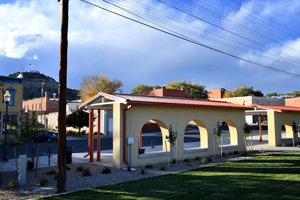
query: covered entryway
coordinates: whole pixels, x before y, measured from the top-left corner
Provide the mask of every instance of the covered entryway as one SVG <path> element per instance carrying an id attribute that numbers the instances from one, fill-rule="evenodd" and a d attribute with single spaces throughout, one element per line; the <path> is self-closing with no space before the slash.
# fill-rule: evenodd
<path id="1" fill-rule="evenodd" d="M 216 126 L 216 122 L 226 120 L 230 127 L 230 145 L 223 151 L 245 151 L 243 135 L 243 129 L 245 110 L 251 110 L 252 108 L 246 106 L 225 102 L 210 101 L 206 100 L 183 99 L 153 96 L 129 94 L 114 94 L 101 92 L 82 104 L 80 107 L 87 110 L 113 109 L 113 161 L 114 167 L 121 168 L 129 164 L 130 159 L 133 166 L 145 165 L 149 163 L 157 163 L 166 162 L 166 155 L 173 152 L 171 159 L 176 158 L 180 160 L 187 158 L 192 158 L 197 156 L 202 157 L 209 156 L 214 154 L 213 139 L 213 130 Z M 162 134 L 163 152 L 153 153 L 149 155 L 143 154 L 139 154 L 141 129 L 148 120 L 153 120 L 159 125 Z M 196 123 L 200 131 L 200 146 L 195 149 L 189 149 L 185 150 L 184 145 L 184 129 L 189 121 L 192 120 Z M 169 134 L 168 128 L 171 124 L 173 131 L 177 131 L 177 147 L 174 146 L 171 152 L 169 143 L 166 143 L 165 136 Z M 131 153 L 129 150 L 129 142 L 131 146 Z"/>
<path id="2" fill-rule="evenodd" d="M 255 110 L 247 110 L 246 113 L 249 114 L 255 114 L 266 115 L 267 113 L 268 133 L 268 142 L 269 146 L 273 146 L 273 147 L 277 146 L 288 145 L 293 145 L 293 141 L 294 141 L 294 145 L 297 144 L 298 140 L 298 133 L 294 134 L 292 128 L 292 124 L 294 120 L 297 126 L 298 125 L 300 121 L 300 108 L 298 107 L 279 106 L 261 105 L 254 104 L 252 105 L 254 109 Z M 282 128 L 283 124 L 285 128 L 285 131 L 282 135 Z M 261 119 L 259 125 L 261 126 Z"/>

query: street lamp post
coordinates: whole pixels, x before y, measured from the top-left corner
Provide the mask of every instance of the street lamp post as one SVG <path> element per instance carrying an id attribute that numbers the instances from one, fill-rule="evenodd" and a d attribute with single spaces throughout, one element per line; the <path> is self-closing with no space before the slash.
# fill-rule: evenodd
<path id="1" fill-rule="evenodd" d="M 7 90 L 6 93 L 4 95 L 4 100 L 6 104 L 6 108 L 5 123 L 5 134 L 4 143 L 4 147 L 2 161 L 8 161 L 7 157 L 6 156 L 6 142 L 7 126 L 7 117 L 8 107 L 8 103 L 10 100 L 11 96 Z"/>

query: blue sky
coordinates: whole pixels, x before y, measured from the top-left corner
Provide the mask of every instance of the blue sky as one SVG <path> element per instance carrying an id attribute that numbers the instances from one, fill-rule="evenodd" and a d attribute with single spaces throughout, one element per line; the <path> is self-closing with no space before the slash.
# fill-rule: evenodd
<path id="1" fill-rule="evenodd" d="M 122 79 L 124 84 L 123 93 L 130 93 L 132 88 L 137 84 L 164 85 L 168 82 L 185 80 L 205 85 L 207 90 L 222 88 L 233 90 L 236 86 L 245 85 L 260 90 L 265 94 L 273 92 L 284 93 L 299 90 L 300 79 L 287 76 L 247 63 L 168 35 L 122 18 L 77 0 L 70 1 L 68 64 L 68 88 L 78 88 L 82 76 L 103 73 L 111 78 Z M 210 6 L 206 10 L 217 9 L 222 17 L 218 19 L 196 10 L 198 1 L 193 2 L 190 12 L 225 29 L 220 29 L 159 3 L 149 0 L 143 0 L 141 2 L 184 22 L 182 34 L 210 46 L 258 63 L 290 72 L 300 74 L 300 31 L 299 27 L 300 1 L 296 0 L 269 0 L 231 1 L 217 0 L 209 1 Z M 61 17 L 61 4 L 54 0 L 21 0 L 9 1 L 3 0 L 0 4 L 0 61 L 1 75 L 6 75 L 19 71 L 29 71 L 29 64 L 34 65 L 31 69 L 39 71 L 58 80 L 59 68 L 59 52 Z M 165 25 L 182 25 L 174 20 L 169 20 Z M 242 29 L 231 23 L 242 23 Z M 98 5 L 103 5 L 99 1 L 89 0 Z M 143 9 L 144 14 L 150 14 L 146 7 Z M 248 40 L 238 37 L 230 32 L 243 36 Z M 248 29 L 260 32 L 251 34 Z M 119 2 L 127 3 L 127 0 Z M 264 38 L 267 34 L 268 40 Z"/>

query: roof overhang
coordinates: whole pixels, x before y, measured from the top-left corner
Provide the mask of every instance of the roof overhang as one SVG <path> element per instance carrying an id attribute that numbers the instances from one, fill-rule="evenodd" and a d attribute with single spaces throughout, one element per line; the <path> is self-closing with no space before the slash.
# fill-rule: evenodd
<path id="1" fill-rule="evenodd" d="M 119 98 L 114 96 L 107 93 L 99 92 L 101 93 L 99 93 L 87 101 L 83 103 L 80 105 L 80 109 L 99 109 L 108 110 L 113 109 L 113 104 L 117 103 L 121 103 L 126 104 L 126 99 Z"/>

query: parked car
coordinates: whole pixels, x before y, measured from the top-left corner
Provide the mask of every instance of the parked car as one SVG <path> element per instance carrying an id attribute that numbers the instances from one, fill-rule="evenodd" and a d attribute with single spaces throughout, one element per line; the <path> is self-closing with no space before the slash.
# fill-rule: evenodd
<path id="1" fill-rule="evenodd" d="M 37 133 L 31 140 L 31 142 L 40 142 L 47 141 L 49 142 L 56 141 L 57 143 L 58 139 L 58 133 L 53 131 L 41 131 Z"/>

